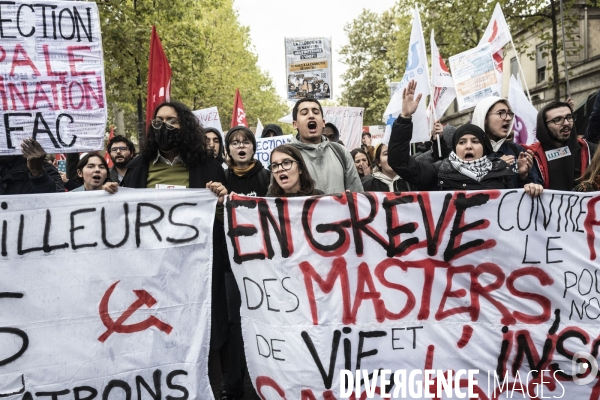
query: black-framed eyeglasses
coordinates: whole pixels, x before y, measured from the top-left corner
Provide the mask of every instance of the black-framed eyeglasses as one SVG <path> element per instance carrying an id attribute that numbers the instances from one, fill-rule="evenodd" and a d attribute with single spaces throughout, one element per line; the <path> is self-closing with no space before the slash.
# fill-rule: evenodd
<path id="1" fill-rule="evenodd" d="M 116 153 L 118 151 L 124 152 L 129 150 L 130 149 L 126 146 L 122 146 L 118 147 L 112 147 L 110 150 L 111 153 Z"/>
<path id="2" fill-rule="evenodd" d="M 494 114 L 499 116 L 502 120 L 506 120 L 509 115 L 512 120 L 514 117 L 514 112 L 505 110 L 502 110 L 488 114 Z"/>
<path id="3" fill-rule="evenodd" d="M 555 124 L 556 125 L 563 125 L 565 120 L 569 122 L 576 120 L 576 116 L 569 114 L 570 115 L 556 117 L 550 120 L 546 121 L 547 124 L 551 122 Z"/>
<path id="4" fill-rule="evenodd" d="M 252 142 L 249 140 L 239 141 L 235 140 L 230 143 L 230 145 L 231 147 L 236 148 L 244 147 L 248 147 L 252 146 Z"/>
<path id="5" fill-rule="evenodd" d="M 270 169 L 272 173 L 276 173 L 277 172 L 281 169 L 284 171 L 290 170 L 293 164 L 297 162 L 298 161 L 292 160 L 284 160 L 283 162 L 279 163 L 273 163 L 270 165 Z"/>
<path id="6" fill-rule="evenodd" d="M 151 123 L 153 128 L 156 129 L 160 129 L 164 122 L 167 130 L 173 130 L 178 128 L 174 125 L 179 125 L 179 120 L 176 118 L 169 118 L 165 120 L 161 118 L 156 118 L 151 121 Z"/>

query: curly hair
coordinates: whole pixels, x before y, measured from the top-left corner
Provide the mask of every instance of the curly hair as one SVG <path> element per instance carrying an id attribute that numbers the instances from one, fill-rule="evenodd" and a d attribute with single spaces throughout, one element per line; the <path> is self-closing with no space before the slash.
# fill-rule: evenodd
<path id="1" fill-rule="evenodd" d="M 208 157 L 205 132 L 203 128 L 196 117 L 188 107 L 182 103 L 173 101 L 160 104 L 154 111 L 153 118 L 155 118 L 159 110 L 163 107 L 167 106 L 171 107 L 176 111 L 180 126 L 179 134 L 176 141 L 175 151 L 182 161 L 188 168 L 195 165 L 206 161 Z M 141 155 L 146 162 L 150 162 L 155 159 L 159 150 L 155 134 L 155 129 L 150 125 L 147 131 L 146 138 L 142 147 Z"/>
<path id="2" fill-rule="evenodd" d="M 298 168 L 301 173 L 299 176 L 300 184 L 300 191 L 292 196 L 310 196 L 315 194 L 315 183 L 310 175 L 300 151 L 293 146 L 288 144 L 284 144 L 273 149 L 271 155 L 278 152 L 289 156 L 297 162 Z M 288 196 L 277 182 L 274 176 L 268 190 L 267 197 L 288 197 Z"/>

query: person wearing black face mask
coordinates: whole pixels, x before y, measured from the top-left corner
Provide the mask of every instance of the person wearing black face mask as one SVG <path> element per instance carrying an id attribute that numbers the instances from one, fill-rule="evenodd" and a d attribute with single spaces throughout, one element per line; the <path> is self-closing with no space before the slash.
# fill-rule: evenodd
<path id="1" fill-rule="evenodd" d="M 139 188 L 159 188 L 165 185 L 190 188 L 205 188 L 208 182 L 217 183 L 225 182 L 225 175 L 218 161 L 209 155 L 207 149 L 205 132 L 195 116 L 187 106 L 181 103 L 173 101 L 160 104 L 155 111 L 153 120 L 147 131 L 146 138 L 142 147 L 140 157 L 135 158 L 128 164 L 126 173 L 120 186 Z"/>
<path id="2" fill-rule="evenodd" d="M 219 195 L 216 218 L 213 230 L 213 261 L 212 284 L 211 337 L 209 363 L 209 376 L 216 371 L 211 366 L 219 353 L 228 353 L 227 343 L 229 330 L 227 302 L 225 288 L 225 271 L 230 269 L 223 223 L 223 200 L 227 192 L 224 186 L 225 174 L 220 162 L 207 151 L 205 131 L 189 108 L 182 103 L 171 101 L 159 105 L 155 111 L 151 126 L 149 126 L 141 153 L 127 165 L 127 171 L 121 183 L 122 187 L 139 188 L 161 188 L 169 186 L 192 188 L 209 188 Z"/>

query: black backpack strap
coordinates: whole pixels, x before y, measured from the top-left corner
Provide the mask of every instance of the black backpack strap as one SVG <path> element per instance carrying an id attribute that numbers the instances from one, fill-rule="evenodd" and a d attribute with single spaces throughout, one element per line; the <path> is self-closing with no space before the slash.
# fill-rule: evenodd
<path id="1" fill-rule="evenodd" d="M 268 190 L 270 183 L 270 175 L 269 171 L 265 168 L 264 168 L 259 172 L 258 177 L 259 183 L 261 187 L 266 189 L 264 190 Z"/>

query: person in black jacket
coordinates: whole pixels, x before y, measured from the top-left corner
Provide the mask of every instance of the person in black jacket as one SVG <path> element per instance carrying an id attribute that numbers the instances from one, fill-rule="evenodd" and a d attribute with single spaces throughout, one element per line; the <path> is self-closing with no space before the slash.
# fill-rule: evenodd
<path id="1" fill-rule="evenodd" d="M 502 160 L 488 157 L 493 151 L 492 146 L 485 132 L 477 126 L 472 124 L 463 125 L 456 130 L 453 136 L 453 150 L 448 158 L 444 160 L 439 165 L 426 162 L 420 162 L 410 157 L 409 150 L 413 127 L 411 119 L 417 107 L 422 95 L 414 97 L 417 82 L 411 81 L 403 93 L 402 113 L 394 123 L 389 144 L 389 162 L 392 169 L 408 182 L 419 187 L 429 187 L 435 181 L 440 190 L 477 190 L 513 188 L 512 177 L 515 173 L 523 173 L 531 168 L 530 159 L 521 154 L 517 161 L 517 172 Z M 539 196 L 544 189 L 540 184 L 530 183 L 523 187 L 527 193 L 534 197 Z"/>
<path id="2" fill-rule="evenodd" d="M 229 130 L 225 137 L 225 146 L 229 159 L 230 167 L 225 171 L 226 179 L 225 185 L 229 193 L 251 196 L 266 196 L 272 174 L 254 157 L 256 149 L 256 140 L 254 134 L 247 128 L 243 126 L 238 126 Z M 229 333 L 230 337 L 229 344 L 230 356 L 229 360 L 231 367 L 223 376 L 220 400 L 234 399 L 243 397 L 244 391 L 243 379 L 245 372 L 245 360 L 240 316 L 241 298 L 234 276 L 229 271 L 225 274 L 229 315 Z"/>
<path id="3" fill-rule="evenodd" d="M 226 239 L 223 224 L 223 200 L 227 192 L 224 185 L 225 175 L 220 163 L 207 152 L 205 133 L 191 109 L 182 103 L 171 101 L 159 105 L 156 109 L 140 154 L 128 164 L 126 173 L 121 183 L 122 187 L 139 188 L 159 188 L 167 186 L 184 186 L 188 188 L 209 188 L 219 196 L 216 219 L 214 223 L 212 240 L 213 246 L 212 296 L 211 313 L 211 337 L 209 363 L 209 377 L 216 380 L 215 371 L 216 360 L 220 353 L 222 361 L 229 348 L 227 344 L 229 328 L 228 311 L 225 284 L 225 270 L 231 270 L 226 244 Z"/>
<path id="4" fill-rule="evenodd" d="M 206 141 L 209 152 L 222 163 L 223 163 L 225 159 L 224 152 L 224 148 L 222 140 L 221 133 L 217 129 L 212 127 L 207 127 L 209 128 L 205 128 Z"/>
<path id="5" fill-rule="evenodd" d="M 271 178 L 270 173 L 254 156 L 256 149 L 256 140 L 254 134 L 247 128 L 243 126 L 237 126 L 228 131 L 225 138 L 225 145 L 229 158 L 230 167 L 226 172 L 226 187 L 229 192 L 234 192 L 239 195 L 256 196 L 265 196 L 267 192 Z"/>
<path id="6" fill-rule="evenodd" d="M 375 155 L 373 173 L 365 176 L 361 180 L 363 185 L 364 191 L 387 192 L 401 192 L 410 191 L 411 189 L 410 185 L 399 176 L 388 164 L 388 146 L 384 144 L 380 144 L 375 151 Z"/>
<path id="7" fill-rule="evenodd" d="M 21 147 L 22 155 L 4 156 L 0 157 L 0 195 L 13 195 L 22 194 L 45 193 L 64 192 L 64 186 L 61 178 L 55 167 L 51 164 L 45 161 L 46 153 L 36 140 L 30 139 L 24 139 Z"/>

